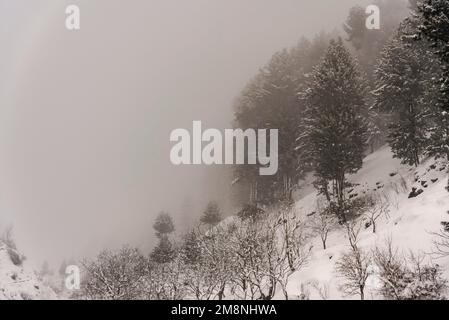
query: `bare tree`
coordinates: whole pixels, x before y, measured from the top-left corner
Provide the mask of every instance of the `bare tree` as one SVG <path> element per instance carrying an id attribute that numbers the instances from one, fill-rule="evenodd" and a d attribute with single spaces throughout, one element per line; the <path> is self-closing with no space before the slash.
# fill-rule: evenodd
<path id="1" fill-rule="evenodd" d="M 100 253 L 97 258 L 91 261 L 83 261 L 82 264 L 85 274 L 82 287 L 83 289 L 82 295 L 88 299 L 105 300 L 137 299 L 142 297 L 142 281 L 145 275 L 145 270 L 147 263 L 146 259 L 141 255 L 137 249 L 126 246 L 116 252 L 106 250 Z"/>
<path id="2" fill-rule="evenodd" d="M 302 232 L 302 226 L 290 206 L 281 205 L 265 217 L 254 220 L 243 220 L 235 232 L 234 243 L 231 247 L 235 250 L 237 264 L 234 291 L 239 297 L 266 300 L 272 299 L 276 293 L 277 288 L 280 287 L 286 299 L 288 299 L 287 284 L 291 275 L 302 267 L 306 262 L 310 251 L 305 248 Z"/>
<path id="3" fill-rule="evenodd" d="M 398 249 L 393 247 L 391 239 L 388 239 L 386 247 L 381 249 L 376 247 L 373 254 L 375 263 L 378 270 L 378 277 L 382 284 L 379 290 L 380 294 L 386 299 L 405 300 L 434 300 L 443 299 L 447 281 L 442 276 L 440 266 L 427 262 L 428 256 L 421 253 L 416 253 L 410 252 L 407 256 L 399 253 Z"/>
<path id="4" fill-rule="evenodd" d="M 432 233 L 436 237 L 433 242 L 434 244 L 434 249 L 435 247 L 433 254 L 437 256 L 438 257 L 445 257 L 449 256 L 449 222 L 442 222 L 442 227 L 440 231 Z"/>
<path id="5" fill-rule="evenodd" d="M 433 233 L 438 237 L 433 241 L 435 250 L 434 249 L 434 254 L 443 257 L 449 256 L 449 233 L 443 230 L 443 231 L 437 233 Z"/>
<path id="6" fill-rule="evenodd" d="M 389 211 L 389 204 L 386 198 L 381 195 L 377 194 L 372 194 L 366 197 L 366 209 L 364 215 L 365 218 L 367 218 L 372 228 L 373 233 L 376 233 L 376 222 L 381 216 L 388 215 Z"/>
<path id="7" fill-rule="evenodd" d="M 372 264 L 372 257 L 369 253 L 358 247 L 359 235 L 361 228 L 360 224 L 351 222 L 346 224 L 348 238 L 351 250 L 343 255 L 336 263 L 336 271 L 338 276 L 344 279 L 344 281 L 340 288 L 345 295 L 352 295 L 359 294 L 361 299 L 364 300 L 365 294 L 366 281 L 370 275 L 370 268 Z"/>
<path id="8" fill-rule="evenodd" d="M 329 233 L 334 226 L 336 222 L 335 215 L 330 212 L 319 202 L 317 204 L 317 214 L 313 218 L 311 222 L 311 228 L 314 233 L 319 235 L 322 243 L 323 249 L 326 250 L 327 246 L 326 246 Z"/>
<path id="9" fill-rule="evenodd" d="M 231 245 L 235 258 L 235 274 L 232 280 L 232 293 L 240 299 L 268 299 L 272 297 L 271 292 L 274 292 L 274 284 L 268 280 L 268 274 L 265 261 L 266 249 L 267 243 L 273 240 L 269 237 L 265 237 L 265 229 L 266 225 L 264 219 L 252 220 L 254 221 L 246 220 L 241 221 L 235 230 L 231 241 Z"/>
<path id="10" fill-rule="evenodd" d="M 181 253 L 184 265 L 185 279 L 184 284 L 186 287 L 187 294 L 193 297 L 197 300 L 209 300 L 213 298 L 219 285 L 219 280 L 215 271 L 211 266 L 209 262 L 210 256 L 204 253 L 207 249 L 203 240 L 204 234 L 199 226 L 190 231 L 186 237 L 184 243 Z"/>
<path id="11" fill-rule="evenodd" d="M 379 290 L 381 295 L 388 299 L 400 299 L 401 293 L 401 285 L 403 284 L 403 280 L 405 276 L 406 262 L 405 258 L 399 254 L 397 249 L 393 247 L 391 238 L 386 239 L 386 246 L 383 248 L 376 247 L 373 251 L 374 262 L 378 270 L 378 277 L 382 284 Z"/>
<path id="12" fill-rule="evenodd" d="M 224 300 L 226 291 L 229 286 L 234 273 L 234 254 L 230 245 L 231 241 L 231 237 L 234 231 L 235 226 L 233 224 L 227 225 L 223 223 L 212 228 L 204 233 L 201 238 L 201 250 L 204 259 L 204 273 L 209 277 L 207 281 L 208 281 L 209 290 L 212 290 L 213 294 L 213 298 L 220 300 Z"/>
<path id="13" fill-rule="evenodd" d="M 322 300 L 327 300 L 329 299 L 330 291 L 329 284 L 327 283 L 322 283 L 319 281 L 315 279 L 306 283 L 307 286 L 309 286 L 314 289 L 319 296 Z M 302 291 L 304 290 L 303 288 Z"/>
<path id="14" fill-rule="evenodd" d="M 309 257 L 311 247 L 306 247 L 304 243 L 304 237 L 302 233 L 303 227 L 296 215 L 290 204 L 283 204 L 276 210 L 276 214 L 267 220 L 266 236 L 268 240 L 266 246 L 267 250 L 265 259 L 269 271 L 270 279 L 274 282 L 280 285 L 286 300 L 288 300 L 287 285 L 291 275 L 305 265 Z"/>
<path id="15" fill-rule="evenodd" d="M 147 266 L 143 279 L 143 294 L 145 299 L 154 300 L 179 300 L 185 298 L 187 291 L 185 283 L 185 272 L 184 265 L 178 253 L 171 261 L 163 263 L 157 263 L 150 260 Z"/>

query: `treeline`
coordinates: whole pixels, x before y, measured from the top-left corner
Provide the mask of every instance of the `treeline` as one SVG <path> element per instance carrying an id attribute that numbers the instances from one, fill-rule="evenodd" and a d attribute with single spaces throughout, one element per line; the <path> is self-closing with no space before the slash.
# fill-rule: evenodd
<path id="1" fill-rule="evenodd" d="M 444 19 L 438 19 L 438 14 L 448 9 L 445 1 L 426 1 L 420 6 L 417 1 L 410 0 L 407 8 L 402 1 L 377 1 L 381 14 L 382 22 L 380 30 L 368 30 L 365 26 L 366 15 L 364 8 L 358 6 L 351 9 L 344 25 L 345 35 L 341 38 L 334 34 L 321 34 L 311 41 L 303 38 L 295 47 L 277 52 L 265 67 L 253 78 L 242 92 L 235 105 L 235 126 L 242 128 L 279 128 L 279 170 L 275 176 L 258 176 L 256 164 L 236 167 L 235 172 L 240 203 L 249 203 L 265 206 L 287 199 L 291 200 L 300 180 L 307 172 L 314 172 L 316 188 L 331 202 L 342 209 L 347 185 L 346 176 L 360 169 L 363 157 L 385 143 L 389 143 L 395 156 L 407 164 L 418 165 L 424 155 L 449 158 L 447 99 L 447 78 L 446 27 Z"/>

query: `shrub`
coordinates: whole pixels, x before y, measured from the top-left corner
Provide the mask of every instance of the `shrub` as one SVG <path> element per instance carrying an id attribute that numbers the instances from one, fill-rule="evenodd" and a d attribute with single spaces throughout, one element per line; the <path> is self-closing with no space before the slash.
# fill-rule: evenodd
<path id="1" fill-rule="evenodd" d="M 8 247 L 7 251 L 10 259 L 13 264 L 20 267 L 25 259 L 25 257 L 17 252 L 17 251 L 13 249 Z"/>

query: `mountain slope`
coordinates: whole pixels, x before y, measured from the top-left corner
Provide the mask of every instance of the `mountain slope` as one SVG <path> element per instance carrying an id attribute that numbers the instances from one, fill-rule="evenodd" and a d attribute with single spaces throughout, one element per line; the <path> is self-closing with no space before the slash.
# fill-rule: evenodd
<path id="1" fill-rule="evenodd" d="M 449 219 L 446 213 L 449 209 L 449 193 L 445 190 L 447 175 L 445 162 L 426 159 L 418 168 L 412 168 L 400 164 L 399 160 L 393 158 L 391 151 L 387 146 L 365 158 L 363 168 L 355 175 L 349 177 L 350 182 L 357 185 L 351 193 L 354 197 L 369 193 L 374 194 L 381 194 L 389 202 L 389 212 L 377 221 L 377 231 L 374 235 L 371 227 L 364 228 L 360 234 L 360 246 L 369 251 L 376 245 L 381 247 L 385 245 L 386 239 L 390 238 L 395 246 L 402 251 L 423 252 L 427 253 L 432 252 L 434 236 L 431 232 L 438 232 L 441 227 L 441 222 Z M 335 272 L 335 263 L 342 253 L 349 251 L 349 244 L 344 227 L 338 226 L 330 233 L 327 245 L 327 250 L 323 250 L 319 236 L 312 239 L 313 247 L 308 265 L 301 270 L 293 274 L 289 282 L 288 290 L 292 298 L 298 298 L 302 295 L 314 299 L 339 299 L 358 298 L 343 296 L 338 288 L 341 283 Z M 298 213 L 307 224 L 313 218 L 317 200 L 316 191 L 312 191 L 297 202 L 296 207 Z M 366 298 L 380 298 L 377 293 L 379 283 L 374 272 L 368 281 Z M 445 277 L 449 280 L 449 258 L 442 258 L 433 261 L 442 267 Z M 281 295 L 275 297 L 282 299 Z"/>
<path id="2" fill-rule="evenodd" d="M 0 241 L 0 300 L 30 300 L 53 299 L 57 299 L 55 292 L 41 282 L 35 272 L 28 268 L 22 260 L 20 253 Z"/>

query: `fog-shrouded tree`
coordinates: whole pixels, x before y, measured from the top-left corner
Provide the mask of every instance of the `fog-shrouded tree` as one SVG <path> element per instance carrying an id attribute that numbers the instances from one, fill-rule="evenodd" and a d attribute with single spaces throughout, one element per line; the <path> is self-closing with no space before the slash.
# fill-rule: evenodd
<path id="1" fill-rule="evenodd" d="M 234 126 L 244 130 L 249 128 L 258 129 L 278 129 L 278 172 L 273 176 L 260 176 L 258 171 L 259 165 L 239 165 L 235 167 L 235 180 L 234 189 L 238 189 L 239 204 L 248 203 L 259 205 L 270 205 L 284 199 L 291 199 L 299 181 L 310 168 L 306 149 L 307 145 L 301 148 L 296 140 L 299 135 L 300 129 L 298 123 L 302 117 L 303 105 L 298 99 L 297 93 L 305 83 L 306 75 L 320 60 L 326 49 L 327 44 L 331 36 L 325 33 L 321 33 L 312 40 L 301 39 L 296 46 L 276 52 L 270 60 L 247 85 L 236 100 L 234 106 Z"/>
<path id="2" fill-rule="evenodd" d="M 355 173 L 361 168 L 367 141 L 366 122 L 362 114 L 366 108 L 365 98 L 366 90 L 366 84 L 363 77 L 359 71 L 356 63 L 344 45 L 341 39 L 331 41 L 329 48 L 321 63 L 314 70 L 310 77 L 307 88 L 301 95 L 306 107 L 305 119 L 303 121 L 310 149 L 315 174 L 325 194 L 332 195 L 334 201 L 340 209 L 340 219 L 345 220 L 344 206 L 346 196 L 345 192 L 347 185 L 346 175 Z M 328 184 L 331 190 L 327 192 Z"/>
<path id="3" fill-rule="evenodd" d="M 173 220 L 169 213 L 163 211 L 159 213 L 159 214 L 155 220 L 153 227 L 155 229 L 156 233 L 157 236 L 161 236 L 168 235 L 174 232 L 175 230 Z"/>
<path id="4" fill-rule="evenodd" d="M 222 214 L 217 202 L 213 201 L 212 201 L 207 204 L 207 205 L 200 219 L 200 221 L 206 225 L 211 226 L 216 226 L 223 218 Z"/>
<path id="5" fill-rule="evenodd" d="M 63 260 L 61 263 L 61 264 L 59 268 L 58 272 L 60 276 L 64 277 L 66 274 L 67 267 L 68 265 L 66 260 Z"/>
<path id="6" fill-rule="evenodd" d="M 39 272 L 39 274 L 41 277 L 50 276 L 48 275 L 53 275 L 53 271 L 50 266 L 48 262 L 49 261 L 44 261 L 42 264 L 41 268 Z"/>
<path id="7" fill-rule="evenodd" d="M 156 235 L 159 241 L 158 243 L 151 253 L 150 256 L 152 260 L 158 263 L 167 263 L 173 260 L 175 256 L 175 249 L 169 237 L 170 234 L 174 232 L 175 228 L 171 215 L 165 212 L 161 212 L 157 217 L 153 226 L 154 230 L 156 231 Z"/>
<path id="8" fill-rule="evenodd" d="M 371 29 L 367 28 L 366 23 L 370 13 L 366 11 L 367 7 L 358 5 L 351 8 L 344 24 L 343 28 L 347 35 L 346 40 L 354 47 L 356 56 L 359 61 L 361 69 L 367 75 L 368 85 L 372 86 L 374 82 L 374 70 L 376 63 L 385 44 L 391 36 L 395 33 L 397 28 L 402 21 L 409 13 L 406 2 L 399 0 L 376 0 L 371 3 L 380 9 L 380 29 Z"/>
<path id="9" fill-rule="evenodd" d="M 408 5 L 409 9 L 415 12 L 418 10 L 418 2 L 421 0 L 408 0 Z"/>
<path id="10" fill-rule="evenodd" d="M 402 20 L 410 13 L 404 1 L 400 0 L 376 0 L 370 3 L 380 8 L 380 29 L 369 29 L 366 25 L 367 20 L 372 13 L 366 11 L 367 7 L 358 5 L 351 8 L 344 24 L 343 28 L 347 36 L 345 38 L 351 46 L 352 50 L 360 65 L 360 69 L 366 76 L 368 87 L 372 90 L 375 86 L 375 70 L 377 62 L 386 43 L 396 31 Z M 371 152 L 373 152 L 385 143 L 386 137 L 386 130 L 383 113 L 378 110 L 367 109 L 365 116 L 367 119 L 368 144 Z M 373 97 L 369 95 L 366 98 L 369 105 L 372 105 Z"/>

